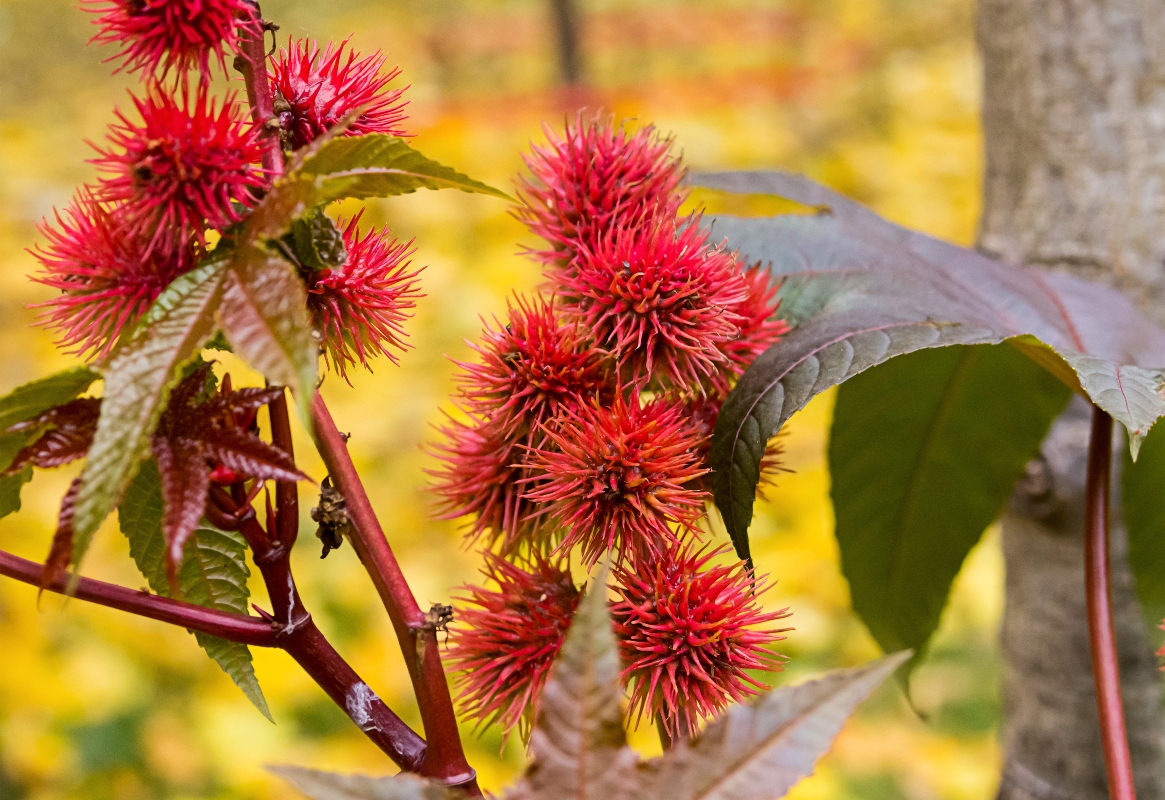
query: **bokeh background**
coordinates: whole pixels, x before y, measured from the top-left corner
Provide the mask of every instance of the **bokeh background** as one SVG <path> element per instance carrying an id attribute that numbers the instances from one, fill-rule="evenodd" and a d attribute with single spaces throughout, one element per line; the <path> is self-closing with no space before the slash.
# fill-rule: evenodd
<path id="1" fill-rule="evenodd" d="M 403 71 L 416 147 L 494 186 L 511 187 L 525 149 L 584 105 L 668 132 L 692 169 L 780 167 L 802 171 L 844 190 L 894 220 L 964 244 L 972 241 L 980 204 L 979 66 L 972 38 L 974 0 L 578 0 L 582 82 L 564 87 L 549 0 L 266 0 L 264 10 L 286 36 L 351 40 L 359 51 L 383 50 Z M 267 723 L 186 632 L 51 595 L 0 578 L 0 796 L 3 800 L 289 798 L 295 794 L 263 771 L 264 764 L 288 763 L 388 775 L 393 768 L 283 653 L 255 650 L 256 669 L 278 724 Z M 500 312 L 509 293 L 536 287 L 539 272 L 520 250 L 534 243 L 499 200 L 439 191 L 373 203 L 365 218 L 415 240 L 426 293 L 410 328 L 413 347 L 395 368 L 383 360 L 351 388 L 333 378 L 323 386 L 408 576 L 421 603 L 446 602 L 455 586 L 473 578 L 479 558 L 463 547 L 457 524 L 433 521 L 424 468 L 433 464 L 423 448 L 449 399 L 452 358 L 464 358 L 484 316 Z M 92 177 L 86 140 L 99 141 L 133 79 L 110 75 L 109 52 L 83 46 L 93 27 L 69 0 L 0 0 L 0 392 L 67 365 L 27 305 L 46 299 L 48 290 L 29 282 L 36 221 L 66 202 L 75 185 Z M 794 798 L 989 798 L 998 780 L 998 631 L 1003 567 L 996 536 L 989 532 L 960 577 L 932 654 L 915 678 L 911 704 L 887 685 L 861 709 L 816 773 L 796 788 Z M 753 532 L 758 565 L 778 581 L 766 603 L 792 607 L 795 630 L 782 645 L 791 662 L 777 684 L 877 656 L 877 648 L 849 608 L 847 587 L 839 574 L 823 456 L 832 399 L 826 394 L 793 419 L 785 441 L 789 468 L 761 510 Z M 403 664 L 375 593 L 348 546 L 321 561 L 307 520 L 295 564 L 306 600 L 323 629 L 368 682 L 408 720 L 417 720 Z M 25 510 L 0 522 L 0 547 L 29 558 L 44 558 L 60 497 L 75 469 L 41 474 L 25 490 Z M 485 788 L 496 791 L 522 768 L 521 749 L 489 732 L 466 739 Z M 140 586 L 117 526 L 107 523 L 85 564 L 87 574 Z M 774 201 L 698 192 L 692 206 L 743 214 L 773 213 Z M 315 478 L 324 474 L 302 434 L 297 448 Z M 652 730 L 632 735 L 645 754 L 659 751 Z M 315 502 L 305 486 L 301 508 Z"/>

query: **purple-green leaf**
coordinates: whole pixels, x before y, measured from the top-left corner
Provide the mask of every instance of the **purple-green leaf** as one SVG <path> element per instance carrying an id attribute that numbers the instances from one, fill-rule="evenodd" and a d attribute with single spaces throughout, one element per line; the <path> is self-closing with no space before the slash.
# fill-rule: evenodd
<path id="1" fill-rule="evenodd" d="M 1127 426 L 1134 445 L 1165 411 L 1160 366 L 1165 364 L 1165 333 L 1148 323 L 1121 293 L 1067 276 L 1009 266 L 977 253 L 899 227 L 831 190 L 793 174 L 766 172 L 695 175 L 696 184 L 729 191 L 776 194 L 829 212 L 762 219 L 708 218 L 715 239 L 723 236 L 747 258 L 763 262 L 782 280 L 782 309 L 798 326 L 754 362 L 727 399 L 718 419 L 711 450 L 713 496 L 740 555 L 746 557 L 760 459 L 769 438 L 814 395 L 892 357 L 920 349 L 962 344 L 994 344 L 1009 340 Z"/>

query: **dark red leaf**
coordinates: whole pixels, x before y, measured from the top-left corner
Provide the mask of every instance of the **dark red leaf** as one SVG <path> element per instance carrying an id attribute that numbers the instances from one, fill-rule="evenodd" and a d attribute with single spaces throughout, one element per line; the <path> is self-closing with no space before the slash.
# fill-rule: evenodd
<path id="1" fill-rule="evenodd" d="M 68 565 L 72 559 L 74 528 L 73 523 L 76 497 L 80 486 L 80 477 L 73 480 L 61 503 L 58 525 L 51 544 L 50 551 L 41 572 L 40 587 L 42 591 L 55 583 L 65 580 Z"/>
<path id="2" fill-rule="evenodd" d="M 283 451 L 263 441 L 257 437 L 235 429 L 223 428 L 212 432 L 201 440 L 201 446 L 209 459 L 241 475 L 264 480 L 283 480 L 298 481 L 308 477 L 297 469 L 294 460 Z"/>
<path id="3" fill-rule="evenodd" d="M 12 426 L 8 430 L 9 434 L 45 430 L 35 441 L 18 451 L 11 464 L 0 476 L 4 477 L 17 473 L 29 464 L 42 468 L 53 468 L 70 462 L 85 455 L 92 443 L 100 410 L 101 400 L 92 398 L 80 398 L 48 410 L 30 419 Z"/>
<path id="4" fill-rule="evenodd" d="M 188 538 L 198 525 L 206 506 L 209 483 L 206 455 L 197 441 L 181 438 L 172 439 L 162 436 L 155 436 L 152 441 L 152 450 L 160 471 L 164 504 L 162 525 L 167 545 L 166 554 L 166 570 L 174 596 L 178 596 L 177 574 L 183 558 L 184 547 Z"/>

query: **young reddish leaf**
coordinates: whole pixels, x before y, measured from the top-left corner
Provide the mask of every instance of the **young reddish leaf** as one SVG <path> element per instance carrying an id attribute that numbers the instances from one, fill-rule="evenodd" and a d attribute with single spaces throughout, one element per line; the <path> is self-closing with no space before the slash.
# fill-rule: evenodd
<path id="1" fill-rule="evenodd" d="M 180 438 L 172 440 L 163 436 L 154 436 L 152 443 L 152 450 L 160 472 L 164 507 L 162 524 L 167 544 L 166 567 L 171 586 L 176 589 L 178 573 L 186 541 L 203 516 L 209 488 L 209 478 L 205 455 L 198 442 Z"/>
<path id="2" fill-rule="evenodd" d="M 90 385 L 102 376 L 88 367 L 78 367 L 65 370 L 45 378 L 22 385 L 0 399 L 0 431 L 4 431 L 16 424 L 30 419 L 47 410 L 72 400 L 88 389 Z"/>
<path id="3" fill-rule="evenodd" d="M 0 477 L 7 477 L 22 470 L 28 465 L 44 468 L 54 468 L 71 462 L 85 455 L 93 440 L 102 400 L 93 398 L 79 398 L 41 413 L 34 417 L 9 428 L 7 433 L 41 433 L 32 443 L 27 445 L 16 454 L 8 468 L 0 473 Z"/>
<path id="4" fill-rule="evenodd" d="M 280 480 L 297 481 L 307 478 L 295 465 L 295 461 L 282 450 L 240 430 L 228 428 L 222 428 L 200 442 L 206 457 L 241 475 L 262 480 Z"/>
<path id="5" fill-rule="evenodd" d="M 902 652 L 858 668 L 833 671 L 819 679 L 791 687 L 780 688 L 745 705 L 734 706 L 708 726 L 701 735 L 692 740 L 682 740 L 662 756 L 647 763 L 641 773 L 642 789 L 636 800 L 770 800 L 781 797 L 801 779 L 811 774 L 818 759 L 828 750 L 854 708 L 896 668 L 909 658 L 910 652 Z"/>
<path id="6" fill-rule="evenodd" d="M 243 248 L 237 253 L 227 277 L 222 305 L 219 311 L 220 324 L 233 349 L 272 382 L 288 386 L 295 397 L 305 421 L 309 419 L 308 406 L 316 386 L 319 347 L 313 335 L 307 308 L 307 295 L 303 282 L 290 264 L 279 257 L 260 248 Z"/>
<path id="7" fill-rule="evenodd" d="M 165 407 L 171 389 L 179 379 L 181 367 L 197 357 L 201 347 L 214 332 L 214 313 L 221 297 L 225 263 L 221 256 L 176 279 L 157 299 L 129 342 L 119 348 L 102 368 L 106 378 L 102 412 L 84 470 L 78 495 L 75 524 L 74 565 L 78 565 L 96 529 L 118 502 L 150 448 L 150 437 Z"/>
<path id="8" fill-rule="evenodd" d="M 50 551 L 42 568 L 40 586 L 42 590 L 66 577 L 73 549 L 73 525 L 76 495 L 80 485 L 80 479 L 75 477 L 62 500 L 59 514 L 58 525 L 51 542 Z"/>

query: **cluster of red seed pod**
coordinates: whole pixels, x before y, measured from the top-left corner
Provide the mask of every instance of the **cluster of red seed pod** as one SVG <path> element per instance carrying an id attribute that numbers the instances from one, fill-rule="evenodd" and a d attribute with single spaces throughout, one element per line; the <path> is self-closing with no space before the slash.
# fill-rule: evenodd
<path id="1" fill-rule="evenodd" d="M 263 168 L 261 130 L 232 91 L 216 101 L 209 87 L 213 68 L 227 72 L 228 55 L 245 58 L 244 43 L 264 36 L 265 23 L 251 0 L 81 0 L 100 30 L 92 41 L 117 47 L 118 68 L 142 75 L 143 93 L 131 96 L 133 114 L 117 113 L 105 145 L 97 148 L 98 182 L 79 191 L 68 207 L 40 225 L 46 243 L 34 253 L 42 264 L 36 280 L 61 292 L 43 305 L 42 322 L 58 332 L 60 345 L 91 357 L 104 358 L 173 280 L 196 266 L 221 234 L 240 222 L 278 176 Z M 402 324 L 417 297 L 416 272 L 408 267 L 412 248 L 393 239 L 387 230 L 360 234 L 356 219 L 338 226 L 346 249 L 341 263 L 319 269 L 299 265 L 309 291 L 309 307 L 328 362 L 343 376 L 347 366 L 403 346 Z M 282 148 L 290 151 L 304 146 L 359 108 L 361 112 L 344 133 L 405 135 L 402 90 L 388 87 L 399 71 L 381 71 L 386 59 L 379 53 L 362 58 L 342 44 L 321 49 L 312 41 L 292 41 L 265 68 L 275 96 Z"/>
<path id="2" fill-rule="evenodd" d="M 671 736 L 693 734 L 702 719 L 764 686 L 749 671 L 778 669 L 782 658 L 769 649 L 785 630 L 772 627 L 786 612 L 763 612 L 756 596 L 765 589 L 741 564 L 724 566 L 725 548 L 697 549 L 708 507 L 708 440 L 722 401 L 745 367 L 788 329 L 777 316 L 776 290 L 766 272 L 713 241 L 697 216 L 679 214 L 686 195 L 682 166 L 651 128 L 632 132 L 608 122 L 579 120 L 529 155 L 518 217 L 549 246 L 533 252 L 548 279 L 544 296 L 512 302 L 505 321 L 487 325 L 471 363 L 460 364 L 459 416 L 449 418 L 437 451 L 444 464 L 435 474 L 444 517 L 471 517 L 470 536 L 488 544 L 486 574 L 497 588 L 468 587 L 452 647 L 467 717 L 526 728 L 567 625 L 541 623 L 574 608 L 579 593 L 569 572 L 572 553 L 590 567 L 610 553 L 614 562 L 612 607 L 634 712 L 656 719 Z"/>

